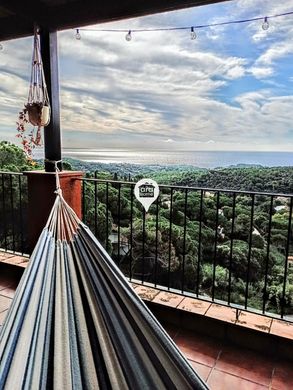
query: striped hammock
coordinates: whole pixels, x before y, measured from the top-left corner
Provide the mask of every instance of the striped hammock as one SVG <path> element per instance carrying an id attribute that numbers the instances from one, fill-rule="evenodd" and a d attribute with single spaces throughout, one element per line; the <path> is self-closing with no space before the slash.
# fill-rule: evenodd
<path id="1" fill-rule="evenodd" d="M 65 201 L 59 187 L 54 205 L 47 223 L 32 254 L 30 262 L 20 282 L 8 314 L 0 334 L 0 389 L 14 390 L 23 389 L 54 389 L 60 390 L 101 389 L 208 389 L 201 380 L 151 313 L 134 291 L 113 261 L 92 233 L 79 219 Z"/>

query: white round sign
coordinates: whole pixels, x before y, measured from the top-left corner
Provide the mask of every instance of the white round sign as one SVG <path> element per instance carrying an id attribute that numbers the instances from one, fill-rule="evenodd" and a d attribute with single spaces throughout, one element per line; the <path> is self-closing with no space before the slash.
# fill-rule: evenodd
<path id="1" fill-rule="evenodd" d="M 140 203 L 142 204 L 146 211 L 147 213 L 149 209 L 149 208 L 154 201 L 158 198 L 159 192 L 159 187 L 155 180 L 149 179 L 143 179 L 139 181 L 138 181 L 135 186 L 134 191 L 135 196 Z"/>

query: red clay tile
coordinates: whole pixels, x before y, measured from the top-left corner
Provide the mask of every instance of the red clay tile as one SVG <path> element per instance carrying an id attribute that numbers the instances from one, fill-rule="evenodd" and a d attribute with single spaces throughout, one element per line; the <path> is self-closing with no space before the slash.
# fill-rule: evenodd
<path id="1" fill-rule="evenodd" d="M 293 362 L 290 362 L 292 363 L 285 361 L 287 362 L 280 362 L 276 363 L 271 384 L 272 388 L 280 390 L 292 390 L 293 388 Z"/>
<path id="2" fill-rule="evenodd" d="M 8 312 L 8 310 L 6 310 L 1 313 L 0 314 L 0 325 L 2 325 L 3 324 L 5 319 Z"/>
<path id="3" fill-rule="evenodd" d="M 165 330 L 172 339 L 176 336 L 179 331 L 179 328 L 176 326 L 172 324 L 162 323 L 162 325 Z"/>
<path id="4" fill-rule="evenodd" d="M 8 309 L 10 305 L 12 300 L 10 299 L 12 298 L 3 297 L 5 296 L 0 295 L 0 313 Z"/>
<path id="5" fill-rule="evenodd" d="M 238 319 L 236 323 L 238 325 L 250 328 L 259 330 L 260 331 L 268 333 L 270 330 L 272 319 L 261 315 L 256 314 L 243 311 L 241 311 Z"/>
<path id="6" fill-rule="evenodd" d="M 235 323 L 236 319 L 236 309 L 235 309 L 221 305 L 216 304 L 212 304 L 206 313 L 206 316 L 221 320 L 223 321 Z"/>
<path id="7" fill-rule="evenodd" d="M 194 313 L 204 315 L 208 309 L 211 305 L 211 303 L 197 299 L 193 298 L 185 297 L 182 302 L 178 305 L 178 309 Z"/>
<path id="8" fill-rule="evenodd" d="M 178 306 L 184 298 L 185 297 L 175 294 L 169 292 L 161 291 L 158 295 L 157 294 L 153 300 L 153 302 L 161 304 L 166 306 L 173 307 L 175 307 L 174 308 Z"/>
<path id="9" fill-rule="evenodd" d="M 247 380 L 227 373 L 214 369 L 211 374 L 209 378 L 207 383 L 210 389 L 211 390 L 261 390 L 268 389 L 268 386 L 264 386 Z"/>
<path id="10" fill-rule="evenodd" d="M 274 363 L 272 359 L 268 359 L 257 353 L 237 347 L 225 347 L 222 352 L 216 364 L 217 369 L 240 377 L 262 385 L 268 386 L 271 380 Z"/>
<path id="11" fill-rule="evenodd" d="M 9 298 L 13 298 L 15 294 L 16 288 L 12 287 L 7 287 L 3 289 L 0 293 L 1 295 Z"/>
<path id="12" fill-rule="evenodd" d="M 25 259 L 21 256 L 14 255 L 14 256 L 8 258 L 4 261 L 7 263 L 16 265 L 24 261 L 22 260 Z"/>
<path id="13" fill-rule="evenodd" d="M 177 345 L 184 355 L 189 359 L 196 362 L 204 364 L 208 366 L 213 367 L 219 354 L 221 349 L 221 345 L 216 341 L 211 338 L 196 334 L 189 331 L 180 331 L 174 340 Z"/>
<path id="14" fill-rule="evenodd" d="M 270 333 L 273 334 L 283 337 L 291 339 L 293 339 L 293 323 L 291 323 L 284 321 L 274 319 L 272 322 Z"/>
<path id="15" fill-rule="evenodd" d="M 21 263 L 19 263 L 18 266 L 21 267 L 26 268 L 28 266 L 29 262 L 27 261 Z"/>
<path id="16" fill-rule="evenodd" d="M 135 287 L 135 293 L 139 295 L 141 299 L 149 301 L 152 301 L 155 297 L 157 295 L 161 292 L 160 291 L 156 289 L 149 287 L 141 285 L 139 285 Z"/>
<path id="17" fill-rule="evenodd" d="M 202 380 L 206 382 L 210 373 L 211 373 L 212 369 L 212 368 L 206 365 L 196 362 L 189 360 L 190 365 L 192 366 L 195 371 L 202 379 Z"/>

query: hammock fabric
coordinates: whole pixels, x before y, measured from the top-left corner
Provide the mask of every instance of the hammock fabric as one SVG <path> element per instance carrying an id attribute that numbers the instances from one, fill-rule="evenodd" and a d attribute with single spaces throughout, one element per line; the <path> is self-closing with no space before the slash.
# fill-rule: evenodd
<path id="1" fill-rule="evenodd" d="M 78 218 L 74 212 L 66 203 L 59 187 L 56 200 L 47 223 L 32 254 L 30 262 L 21 280 L 0 335 L 0 389 L 55 389 L 59 390 L 76 389 L 181 389 L 207 389 L 207 388 L 145 305 L 136 294 L 118 268 L 98 241 L 90 231 Z"/>

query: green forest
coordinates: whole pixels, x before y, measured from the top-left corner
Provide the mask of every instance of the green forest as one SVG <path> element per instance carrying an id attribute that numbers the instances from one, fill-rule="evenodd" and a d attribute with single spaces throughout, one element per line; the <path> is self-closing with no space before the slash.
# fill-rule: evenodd
<path id="1" fill-rule="evenodd" d="M 157 285 L 162 285 L 184 292 L 192 293 L 273 313 L 280 313 L 282 308 L 285 314 L 293 315 L 293 272 L 287 260 L 288 255 L 292 255 L 292 196 L 287 195 L 293 193 L 293 167 L 272 168 L 256 167 L 237 167 L 211 170 L 187 167 L 139 166 L 119 164 L 91 164 L 71 159 L 65 159 L 65 168 L 86 171 L 85 178 L 97 178 L 97 182 L 84 180 L 84 221 L 97 236 L 127 276 Z M 43 168 L 41 162 L 27 163 L 18 147 L 5 143 L 0 143 L 0 171 L 18 171 Z M 141 205 L 134 199 L 133 190 L 135 182 L 143 177 L 150 177 L 163 185 L 158 200 L 150 208 L 148 213 L 144 212 Z M 259 194 L 224 192 L 230 190 L 263 192 Z M 4 182 L 0 202 L 4 203 L 3 190 L 9 193 L 8 183 Z M 7 202 L 5 221 L 13 216 L 6 213 L 9 206 Z M 17 202 L 14 202 L 14 214 L 17 215 Z M 1 228 L 1 246 L 3 246 L 3 228 Z M 274 192 L 275 196 L 265 195 L 264 192 Z M 117 181 L 110 183 L 106 181 L 113 179 Z M 188 186 L 181 189 L 175 186 Z"/>

